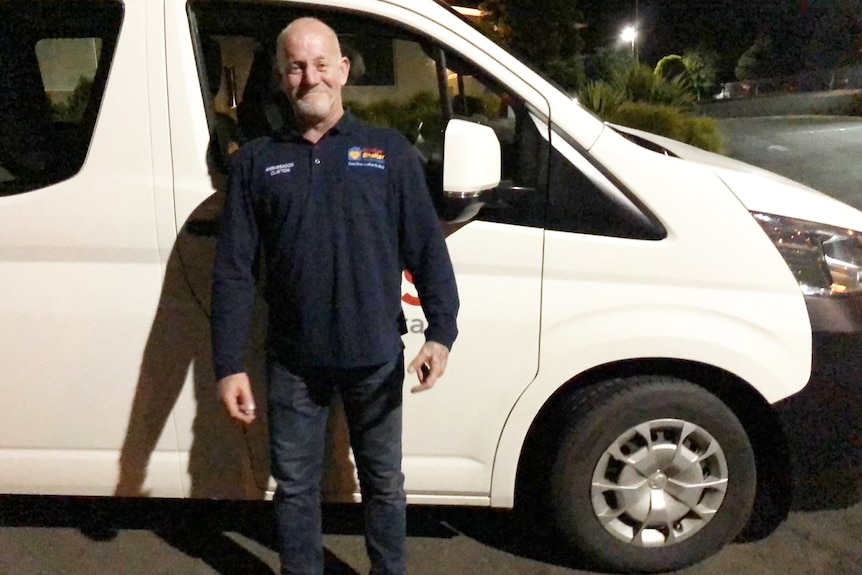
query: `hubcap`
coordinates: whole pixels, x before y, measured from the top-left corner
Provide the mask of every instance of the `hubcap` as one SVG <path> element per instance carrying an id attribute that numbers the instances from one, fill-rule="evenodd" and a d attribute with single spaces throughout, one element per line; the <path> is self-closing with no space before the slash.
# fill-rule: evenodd
<path id="1" fill-rule="evenodd" d="M 697 533 L 715 516 L 724 499 L 728 482 L 727 460 L 720 445 L 706 430 L 692 423 L 676 419 L 657 419 L 635 426 L 618 437 L 601 456 L 592 476 L 591 494 L 594 513 L 606 530 L 619 540 L 641 547 L 657 547 L 675 544 Z"/>
<path id="2" fill-rule="evenodd" d="M 667 476 L 663 473 L 657 472 L 650 477 L 648 482 L 650 489 L 663 489 L 666 485 L 668 480 Z"/>

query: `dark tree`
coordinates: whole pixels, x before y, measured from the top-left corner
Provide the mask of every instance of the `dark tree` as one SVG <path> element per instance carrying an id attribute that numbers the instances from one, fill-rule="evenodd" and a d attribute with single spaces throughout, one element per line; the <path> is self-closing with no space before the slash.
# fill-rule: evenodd
<path id="1" fill-rule="evenodd" d="M 711 51 L 698 48 L 700 49 L 688 50 L 683 54 L 683 58 L 688 74 L 689 80 L 698 100 L 710 93 L 717 87 L 717 64 L 719 59 L 717 54 Z"/>
<path id="2" fill-rule="evenodd" d="M 586 76 L 589 80 L 600 80 L 609 81 L 621 70 L 627 69 L 635 64 L 634 59 L 629 50 L 622 50 L 615 46 L 599 48 L 592 54 L 584 60 Z"/>
<path id="3" fill-rule="evenodd" d="M 565 88 L 573 89 L 583 82 L 583 66 L 579 57 L 583 46 L 579 31 L 579 24 L 584 20 L 575 0 L 487 0 L 479 6 L 488 13 L 481 26 L 501 43 L 510 47 L 540 69 L 547 73 Z"/>
<path id="4" fill-rule="evenodd" d="M 859 59 L 859 43 L 862 30 L 862 0 L 842 0 L 830 2 L 817 3 L 810 6 L 806 12 L 806 18 L 811 34 L 807 47 L 806 54 L 809 65 L 817 69 L 828 70 L 851 63 Z"/>
<path id="5" fill-rule="evenodd" d="M 738 80 L 743 81 L 770 77 L 774 72 L 774 68 L 771 60 L 773 56 L 772 51 L 772 42 L 768 35 L 764 34 L 759 36 L 748 50 L 742 54 L 738 61 L 735 72 Z"/>

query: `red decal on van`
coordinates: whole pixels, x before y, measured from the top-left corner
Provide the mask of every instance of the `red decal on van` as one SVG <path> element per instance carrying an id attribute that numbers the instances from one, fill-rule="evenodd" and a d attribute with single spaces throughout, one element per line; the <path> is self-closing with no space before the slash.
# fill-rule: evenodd
<path id="1" fill-rule="evenodd" d="M 409 293 L 404 293 L 401 298 L 403 302 L 409 305 L 416 306 L 420 306 L 421 304 L 419 297 Z M 404 275 L 405 279 L 412 285 L 414 284 L 413 277 L 410 271 L 405 270 Z"/>

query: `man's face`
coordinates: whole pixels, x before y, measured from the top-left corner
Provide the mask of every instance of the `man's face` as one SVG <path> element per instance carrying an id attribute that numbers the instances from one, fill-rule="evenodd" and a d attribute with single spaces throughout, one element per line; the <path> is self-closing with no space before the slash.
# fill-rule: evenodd
<path id="1" fill-rule="evenodd" d="M 324 28 L 312 24 L 300 27 L 285 38 L 282 48 L 284 57 L 280 72 L 283 89 L 293 105 L 298 119 L 309 124 L 318 123 L 342 111 L 341 90 L 347 79 L 349 66 L 346 58 L 342 57 L 335 37 Z"/>

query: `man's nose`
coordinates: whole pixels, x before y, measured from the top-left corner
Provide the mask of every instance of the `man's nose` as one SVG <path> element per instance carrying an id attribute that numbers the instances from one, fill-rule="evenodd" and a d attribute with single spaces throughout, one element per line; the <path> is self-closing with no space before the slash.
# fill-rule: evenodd
<path id="1" fill-rule="evenodd" d="M 307 85 L 316 85 L 320 80 L 320 72 L 313 66 L 309 66 L 305 68 L 303 75 L 303 83 Z"/>

